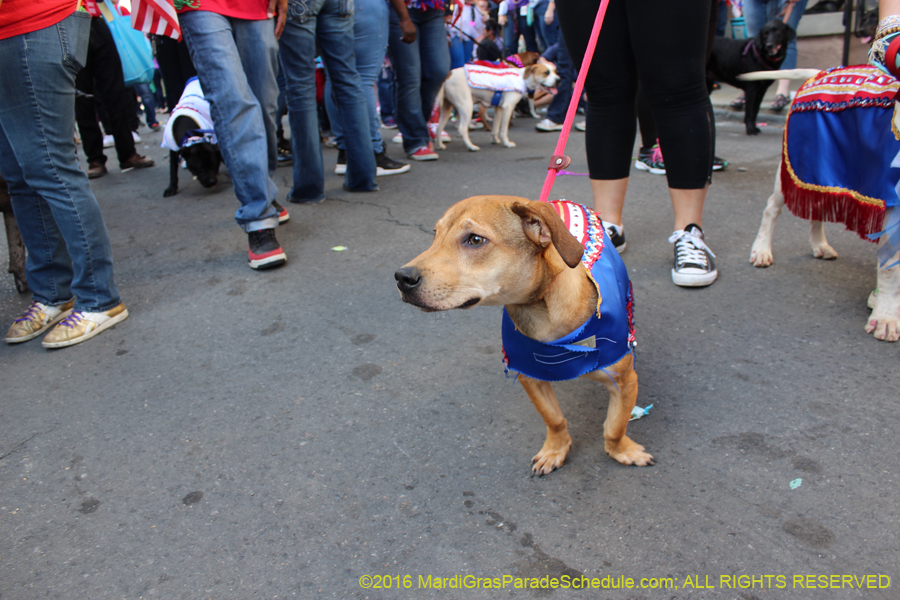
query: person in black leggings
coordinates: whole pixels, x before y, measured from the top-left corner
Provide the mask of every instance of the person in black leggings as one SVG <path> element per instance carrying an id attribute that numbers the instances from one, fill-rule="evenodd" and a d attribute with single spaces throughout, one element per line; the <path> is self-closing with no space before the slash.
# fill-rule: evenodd
<path id="1" fill-rule="evenodd" d="M 639 83 L 650 106 L 657 126 L 674 214 L 674 232 L 670 238 L 675 244 L 675 265 L 672 271 L 673 282 L 682 286 L 707 286 L 717 278 L 714 256 L 705 243 L 702 228 L 702 213 L 713 162 L 715 130 L 713 114 L 706 87 L 707 32 L 711 7 L 710 0 L 642 0 L 611 0 L 586 80 L 586 150 L 595 208 L 600 214 L 614 244 L 624 248 L 621 224 L 635 135 L 635 99 Z M 568 0 L 556 6 L 563 36 L 579 71 L 601 0 Z"/>

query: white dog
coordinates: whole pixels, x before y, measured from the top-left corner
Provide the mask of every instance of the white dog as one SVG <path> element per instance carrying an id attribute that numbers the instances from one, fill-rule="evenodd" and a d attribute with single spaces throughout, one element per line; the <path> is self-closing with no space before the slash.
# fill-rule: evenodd
<path id="1" fill-rule="evenodd" d="M 516 105 L 529 92 L 543 87 L 549 92 L 555 94 L 560 78 L 552 65 L 540 63 L 523 68 L 502 68 L 494 69 L 469 65 L 452 70 L 442 89 L 442 94 L 439 98 L 441 113 L 437 131 L 443 131 L 449 119 L 452 108 L 456 108 L 458 115 L 458 130 L 467 148 L 471 151 L 481 150 L 469 139 L 469 124 L 475 102 L 488 106 L 496 105 L 493 132 L 493 144 L 502 144 L 506 147 L 515 147 L 516 144 L 510 141 L 508 135 L 509 123 Z M 498 90 L 472 86 L 470 78 L 483 74 L 487 79 L 494 75 L 491 71 L 497 71 L 496 76 L 500 81 Z M 439 136 L 435 142 L 437 148 L 441 150 L 445 147 Z M 497 95 L 499 102 L 491 102 Z M 467 66 L 470 70 L 467 78 Z"/>
<path id="2" fill-rule="evenodd" d="M 884 264 L 891 268 L 877 268 L 876 289 L 868 296 L 868 306 L 872 310 L 865 327 L 866 333 L 873 333 L 876 339 L 894 342 L 900 340 L 900 266 L 890 267 L 900 259 L 900 251 Z M 782 165 L 780 165 L 775 180 L 774 190 L 765 208 L 759 230 L 751 250 L 750 261 L 755 267 L 767 267 L 773 264 L 772 241 L 775 224 L 785 205 L 781 179 Z M 810 220 L 810 243 L 814 257 L 830 260 L 838 258 L 838 254 L 827 242 L 822 221 Z M 894 116 L 894 128 L 900 126 L 900 103 L 895 103 Z M 777 75 L 781 78 L 783 71 L 778 71 Z M 802 75 L 804 70 L 797 70 Z"/>

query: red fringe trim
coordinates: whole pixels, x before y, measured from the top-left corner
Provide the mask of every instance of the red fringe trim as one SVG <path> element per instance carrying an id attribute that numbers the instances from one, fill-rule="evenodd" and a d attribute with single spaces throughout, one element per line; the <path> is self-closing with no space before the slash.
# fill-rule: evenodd
<path id="1" fill-rule="evenodd" d="M 781 169 L 781 185 L 786 205 L 792 214 L 803 219 L 845 224 L 847 230 L 854 231 L 862 239 L 875 243 L 878 242 L 865 236 L 871 233 L 875 233 L 881 230 L 885 208 L 858 201 L 850 192 L 828 192 L 801 188 L 797 185 L 786 165 L 786 161 L 782 160 Z"/>

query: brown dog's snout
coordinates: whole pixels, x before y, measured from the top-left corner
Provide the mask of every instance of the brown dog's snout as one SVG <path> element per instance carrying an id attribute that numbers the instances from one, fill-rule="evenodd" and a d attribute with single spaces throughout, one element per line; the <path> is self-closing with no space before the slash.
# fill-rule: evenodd
<path id="1" fill-rule="evenodd" d="M 422 278 L 417 268 L 413 267 L 403 267 L 395 272 L 395 278 L 397 282 L 397 286 L 401 292 L 406 293 L 411 292 L 421 284 Z"/>

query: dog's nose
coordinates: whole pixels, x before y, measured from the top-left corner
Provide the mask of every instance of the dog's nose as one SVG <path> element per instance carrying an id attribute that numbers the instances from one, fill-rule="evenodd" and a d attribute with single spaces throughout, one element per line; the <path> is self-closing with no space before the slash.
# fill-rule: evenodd
<path id="1" fill-rule="evenodd" d="M 421 282 L 421 276 L 418 270 L 414 267 L 403 267 L 395 272 L 395 277 L 398 287 L 401 292 L 407 293 L 415 289 Z"/>

